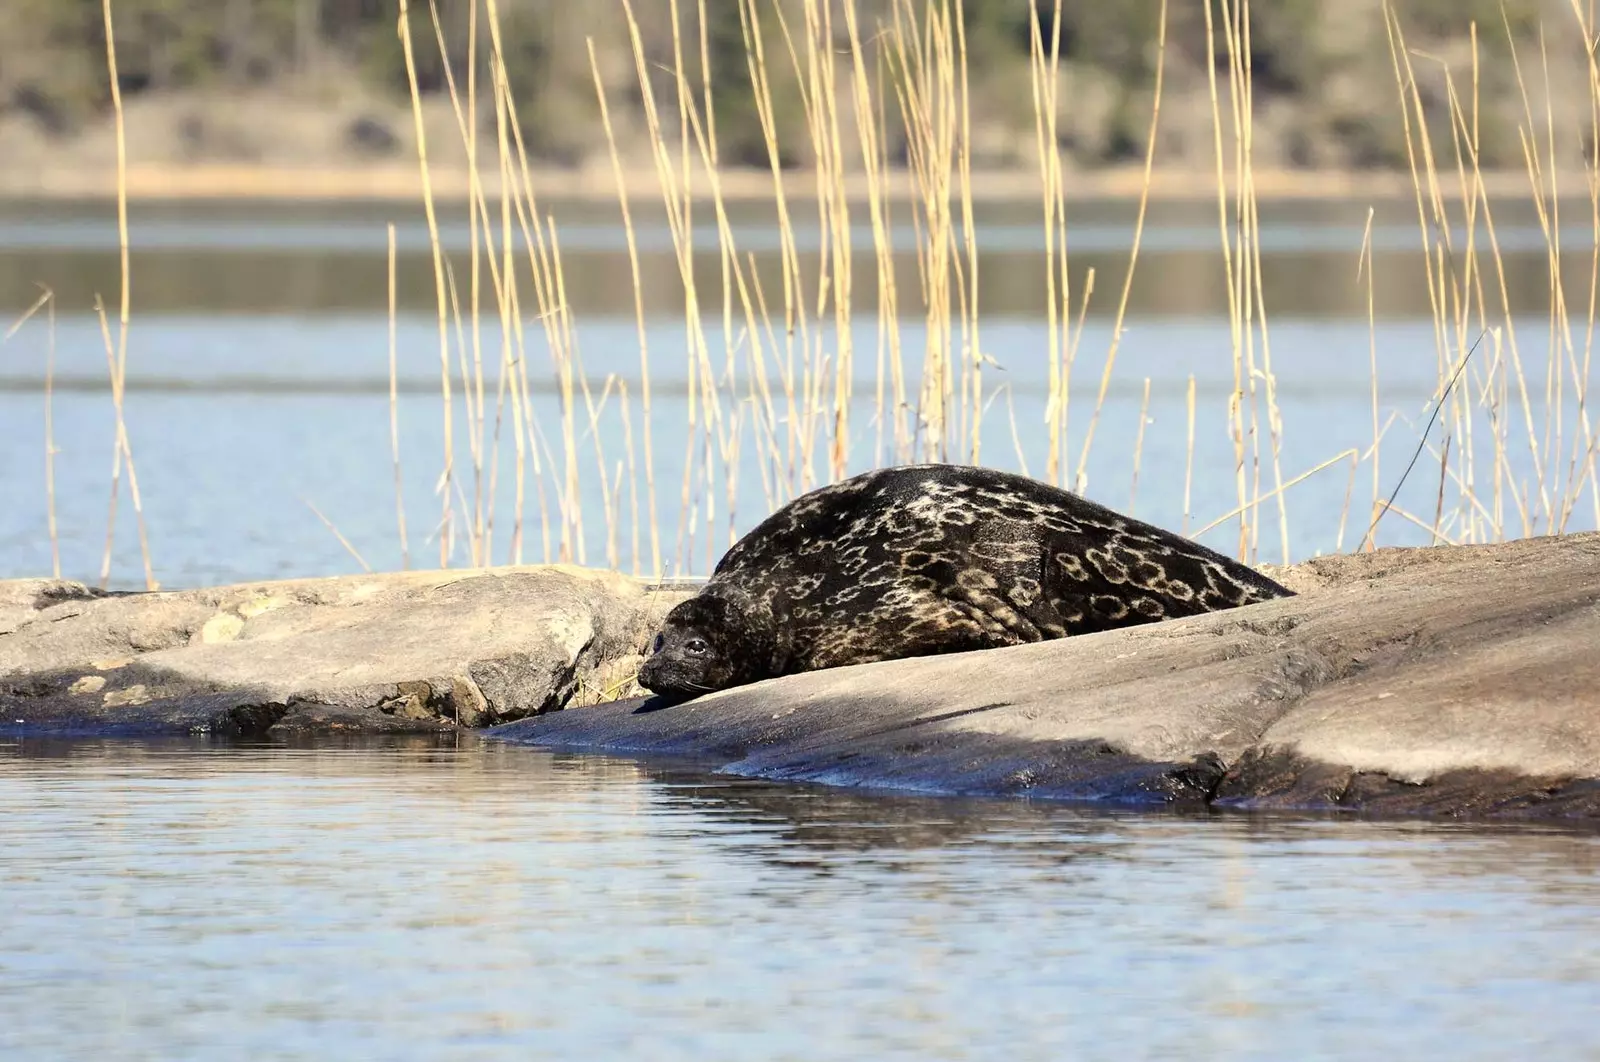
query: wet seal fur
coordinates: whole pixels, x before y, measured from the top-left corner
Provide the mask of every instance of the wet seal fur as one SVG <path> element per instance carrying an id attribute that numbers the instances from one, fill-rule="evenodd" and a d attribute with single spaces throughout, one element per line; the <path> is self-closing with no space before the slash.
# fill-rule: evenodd
<path id="1" fill-rule="evenodd" d="M 926 463 L 875 470 L 804 494 L 770 516 L 728 550 L 699 594 L 671 609 L 638 678 L 643 688 L 678 699 L 788 674 L 872 661 L 1009 646 L 1243 606 L 1293 594 L 1253 569 L 1178 535 L 1029 478 L 980 467 Z"/>

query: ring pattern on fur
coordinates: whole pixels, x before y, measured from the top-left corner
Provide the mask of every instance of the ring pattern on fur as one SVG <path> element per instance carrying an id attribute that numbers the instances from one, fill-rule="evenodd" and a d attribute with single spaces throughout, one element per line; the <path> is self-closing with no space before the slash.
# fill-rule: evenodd
<path id="1" fill-rule="evenodd" d="M 638 679 L 654 693 L 689 696 L 781 675 L 872 661 L 1016 645 L 1243 606 L 1287 595 L 1290 591 L 1237 561 L 1172 532 L 1116 512 L 1068 491 L 1017 475 L 974 466 L 927 464 L 878 469 L 807 493 L 772 514 L 727 551 L 701 592 L 671 610 Z"/>

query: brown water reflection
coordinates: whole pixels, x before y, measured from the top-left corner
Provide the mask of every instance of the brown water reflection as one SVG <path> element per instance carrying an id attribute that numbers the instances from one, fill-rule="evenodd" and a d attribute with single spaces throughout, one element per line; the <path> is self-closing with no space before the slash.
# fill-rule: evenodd
<path id="1" fill-rule="evenodd" d="M 402 311 L 432 314 L 435 296 L 433 266 L 419 218 L 407 209 L 369 205 L 135 204 L 132 263 L 136 312 L 178 314 L 278 313 L 303 315 L 383 312 L 387 302 L 386 225 L 393 220 L 402 228 L 396 277 Z M 1263 205 L 1263 293 L 1268 310 L 1280 316 L 1365 318 L 1369 291 L 1356 271 L 1368 208 L 1355 202 Z M 0 204 L 0 299 L 24 307 L 42 283 L 57 291 L 63 309 L 87 310 L 96 294 L 115 295 L 120 275 L 113 218 L 100 206 Z M 1130 296 L 1129 314 L 1148 317 L 1227 314 L 1227 284 L 1215 213 L 1203 204 L 1158 204 L 1153 208 Z M 987 315 L 1043 317 L 1048 307 L 1037 208 L 1016 203 L 979 210 L 980 310 Z M 560 223 L 568 298 L 577 314 L 633 316 L 634 300 L 620 221 L 613 206 L 556 203 L 550 210 Z M 1431 303 L 1414 205 L 1387 203 L 1374 213 L 1373 312 L 1380 318 L 1429 316 Z M 1079 294 L 1091 268 L 1097 277 L 1090 316 L 1113 314 L 1133 235 L 1131 204 L 1074 204 L 1069 209 L 1070 277 Z M 1513 203 L 1496 210 L 1508 298 L 1515 313 L 1543 314 L 1550 308 L 1548 256 L 1530 208 Z M 636 215 L 643 306 L 650 315 L 680 315 L 684 304 L 679 268 L 664 221 L 646 205 Z M 759 205 L 741 204 L 731 214 L 742 257 L 748 251 L 769 308 L 782 306 L 783 277 L 774 218 Z M 699 211 L 694 275 L 702 306 L 721 313 L 723 264 L 709 210 Z M 920 314 L 920 276 L 909 212 L 897 214 L 895 277 L 903 316 Z M 1591 282 L 1593 235 L 1578 228 L 1564 234 L 1563 277 L 1571 300 Z M 853 263 L 856 313 L 872 313 L 879 284 L 870 233 L 858 229 Z M 803 275 L 815 279 L 824 255 L 816 219 L 800 209 L 795 219 Z M 463 299 L 469 270 L 464 219 L 446 215 L 448 241 Z M 1497 304 L 1498 279 L 1491 273 L 1486 290 Z M 533 311 L 531 289 L 524 294 L 524 308 Z M 485 305 L 493 304 L 485 271 Z"/>

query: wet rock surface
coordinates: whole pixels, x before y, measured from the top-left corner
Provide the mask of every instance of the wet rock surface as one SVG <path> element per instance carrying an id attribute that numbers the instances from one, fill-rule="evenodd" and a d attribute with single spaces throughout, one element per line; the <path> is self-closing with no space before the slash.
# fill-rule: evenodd
<path id="1" fill-rule="evenodd" d="M 419 572 L 264 583 L 170 593 L 105 594 L 74 583 L 45 580 L 0 582 L 0 734 L 144 734 L 203 731 L 230 734 L 300 731 L 404 732 L 479 727 L 628 693 L 639 656 L 660 616 L 685 592 L 652 587 L 613 573 L 560 566 Z"/>
<path id="2" fill-rule="evenodd" d="M 1258 810 L 1357 810 L 1382 814 L 1600 819 L 1600 535 L 1586 534 L 1483 546 L 1398 549 L 1319 559 L 1269 572 L 1302 595 L 1222 613 L 1014 648 L 866 665 L 787 677 L 671 705 L 651 697 L 523 720 L 488 731 L 492 738 L 570 749 L 712 758 L 725 772 L 764 778 L 966 795 L 1008 795 L 1166 806 L 1212 806 Z"/>

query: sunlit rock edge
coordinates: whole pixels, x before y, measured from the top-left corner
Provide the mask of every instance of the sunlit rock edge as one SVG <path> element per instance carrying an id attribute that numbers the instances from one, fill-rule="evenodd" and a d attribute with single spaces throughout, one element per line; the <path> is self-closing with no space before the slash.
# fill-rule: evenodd
<path id="1" fill-rule="evenodd" d="M 480 729 L 493 739 L 614 753 L 687 757 L 736 775 L 901 791 L 1091 801 L 1102 805 L 1365 811 L 1458 816 L 1600 819 L 1600 533 L 1477 546 L 1379 550 L 1268 570 L 1300 596 L 1207 616 L 1010 649 L 871 664 L 779 679 L 670 706 L 641 696 L 631 677 L 655 624 L 690 588 L 644 583 L 615 573 L 559 566 L 416 572 L 263 583 L 173 593 L 102 595 L 77 584 L 46 580 L 0 581 L 0 733 L 11 735 L 207 733 L 230 735 Z"/>

